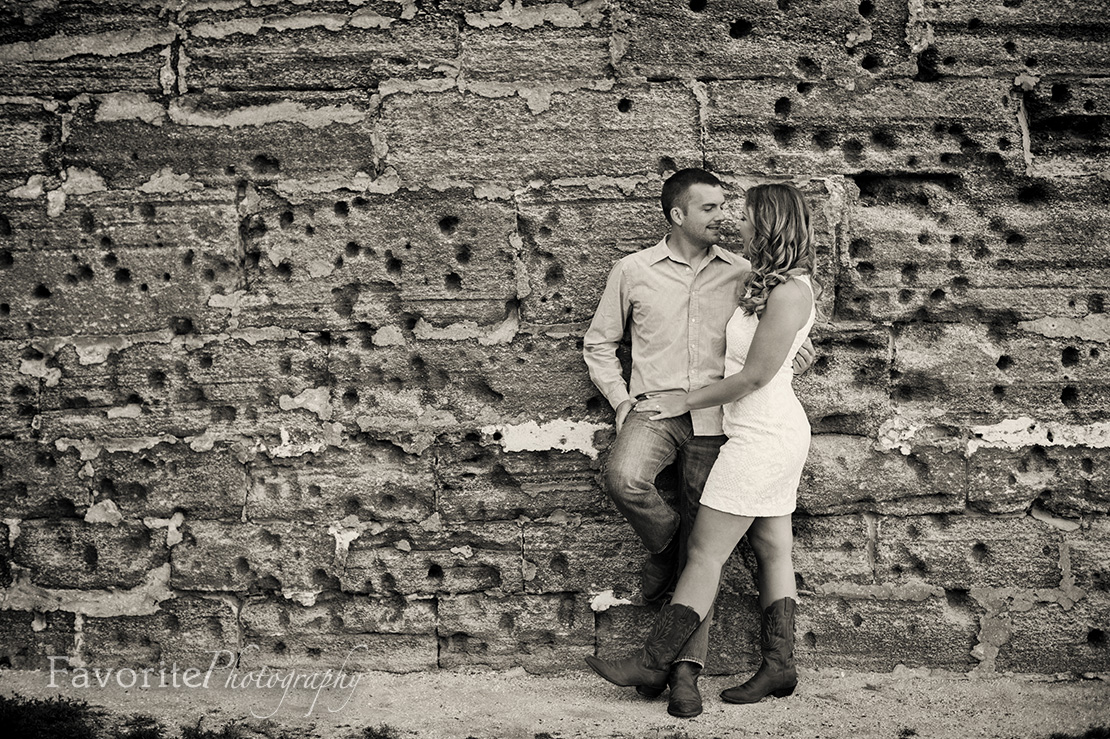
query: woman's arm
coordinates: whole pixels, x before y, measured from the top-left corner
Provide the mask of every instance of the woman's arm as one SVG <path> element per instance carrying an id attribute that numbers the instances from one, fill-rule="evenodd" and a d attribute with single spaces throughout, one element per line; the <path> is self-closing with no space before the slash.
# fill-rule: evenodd
<path id="1" fill-rule="evenodd" d="M 740 399 L 769 383 L 786 360 L 797 333 L 808 320 L 812 304 L 812 298 L 808 288 L 794 279 L 772 289 L 752 341 L 742 370 L 717 382 L 684 395 L 660 396 L 643 401 L 635 406 L 638 411 L 659 411 L 653 420 L 682 415 L 690 410 L 723 405 Z"/>

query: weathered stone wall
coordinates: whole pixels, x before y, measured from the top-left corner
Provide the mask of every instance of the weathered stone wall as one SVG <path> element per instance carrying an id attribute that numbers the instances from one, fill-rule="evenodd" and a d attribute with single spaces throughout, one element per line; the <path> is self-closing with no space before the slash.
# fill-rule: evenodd
<path id="1" fill-rule="evenodd" d="M 650 611 L 632 602 L 642 549 L 597 487 L 598 463 L 612 437 L 610 410 L 591 385 L 580 356 L 581 338 L 613 259 L 657 241 L 663 229 L 655 195 L 667 169 L 705 164 L 739 189 L 756 180 L 794 178 L 816 209 L 827 321 L 815 334 L 820 359 L 797 386 L 816 430 L 796 518 L 801 663 L 871 671 L 925 665 L 962 671 L 1085 672 L 1110 670 L 1110 317 L 1109 3 L 1104 0 L 590 0 L 583 2 L 240 0 L 6 0 L 0 22 L 0 586 L 2 664 L 26 669 L 61 654 L 93 664 L 209 663 L 208 649 L 242 650 L 244 667 L 337 661 L 358 644 L 354 665 L 395 671 L 475 664 L 543 671 L 580 667 L 583 653 L 621 651 L 642 633 Z M 757 629 L 749 555 L 741 550 L 727 574 L 711 669 L 747 670 Z"/>

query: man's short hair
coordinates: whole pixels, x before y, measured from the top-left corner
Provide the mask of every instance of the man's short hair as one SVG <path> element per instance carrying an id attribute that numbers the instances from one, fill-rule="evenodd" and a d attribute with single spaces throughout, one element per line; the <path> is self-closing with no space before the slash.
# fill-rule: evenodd
<path id="1" fill-rule="evenodd" d="M 685 212 L 688 201 L 688 191 L 692 185 L 701 184 L 717 187 L 723 187 L 723 183 L 715 176 L 706 170 L 699 168 L 688 168 L 677 171 L 664 182 L 661 194 L 661 203 L 664 215 L 668 223 L 672 223 L 670 212 L 676 206 Z"/>

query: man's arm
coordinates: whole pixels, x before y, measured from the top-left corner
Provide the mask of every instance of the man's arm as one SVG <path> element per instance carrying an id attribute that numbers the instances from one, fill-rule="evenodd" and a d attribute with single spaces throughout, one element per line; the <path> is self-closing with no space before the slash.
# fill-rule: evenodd
<path id="1" fill-rule="evenodd" d="M 628 308 L 623 277 L 623 266 L 619 261 L 611 270 L 597 309 L 583 340 L 583 354 L 592 381 L 605 397 L 616 412 L 616 426 L 619 431 L 632 406 L 626 382 L 623 377 L 620 361 L 617 355 L 617 348 L 623 336 L 628 313 Z"/>

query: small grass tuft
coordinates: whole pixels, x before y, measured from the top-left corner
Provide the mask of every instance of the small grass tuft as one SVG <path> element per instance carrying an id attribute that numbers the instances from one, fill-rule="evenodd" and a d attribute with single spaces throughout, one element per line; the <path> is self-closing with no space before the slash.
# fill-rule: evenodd
<path id="1" fill-rule="evenodd" d="M 57 697 L 47 699 L 27 698 L 17 695 L 0 697 L 0 724 L 6 739 L 40 739 L 44 737 L 65 737 L 69 739 L 98 739 L 103 714 L 83 701 Z"/>
<path id="2" fill-rule="evenodd" d="M 1048 739 L 1110 739 L 1110 727 L 1102 726 L 1097 727 L 1090 727 L 1086 732 L 1079 734 L 1075 734 L 1053 733 Z"/>
<path id="3" fill-rule="evenodd" d="M 359 737 L 359 739 L 401 739 L 401 736 L 397 729 L 387 724 L 381 724 L 375 727 L 365 727 Z"/>

